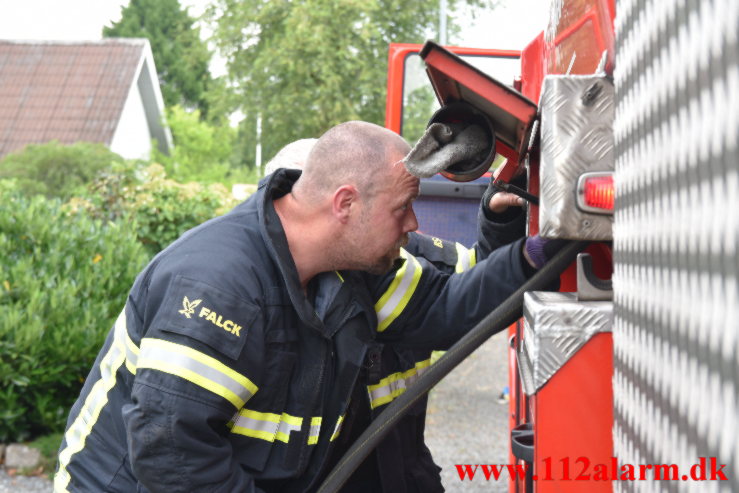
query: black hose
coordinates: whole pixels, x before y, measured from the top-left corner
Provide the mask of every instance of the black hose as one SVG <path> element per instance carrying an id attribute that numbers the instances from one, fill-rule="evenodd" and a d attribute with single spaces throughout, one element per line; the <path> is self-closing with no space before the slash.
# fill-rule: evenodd
<path id="1" fill-rule="evenodd" d="M 400 419 L 404 416 L 411 406 L 491 336 L 504 329 L 522 316 L 523 296 L 526 291 L 541 290 L 550 284 L 576 257 L 589 242 L 573 241 L 564 247 L 540 270 L 456 343 L 436 362 L 432 365 L 402 394 L 389 404 L 358 438 L 330 473 L 318 490 L 318 493 L 334 493 L 338 491 L 354 471 Z"/>

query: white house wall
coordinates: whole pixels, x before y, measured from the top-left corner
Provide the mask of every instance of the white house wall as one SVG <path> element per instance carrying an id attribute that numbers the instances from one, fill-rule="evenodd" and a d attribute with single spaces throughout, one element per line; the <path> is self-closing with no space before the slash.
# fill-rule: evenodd
<path id="1" fill-rule="evenodd" d="M 118 126 L 111 142 L 110 149 L 127 159 L 149 159 L 151 151 L 151 136 L 148 126 L 142 98 L 138 87 L 135 83 L 125 104 Z"/>

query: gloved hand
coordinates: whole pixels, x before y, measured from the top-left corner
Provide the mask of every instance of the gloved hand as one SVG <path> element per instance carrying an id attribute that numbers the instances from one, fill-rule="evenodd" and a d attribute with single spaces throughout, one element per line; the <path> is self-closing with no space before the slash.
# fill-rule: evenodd
<path id="1" fill-rule="evenodd" d="M 511 207 L 522 207 L 525 203 L 524 199 L 512 193 L 506 192 L 499 189 L 493 185 L 494 180 L 498 177 L 502 167 L 497 167 L 493 173 L 493 176 L 482 197 L 482 203 L 485 214 L 488 219 L 494 219 L 493 213 L 499 215 L 503 214 Z M 523 189 L 526 189 L 526 176 L 523 174 L 519 174 L 511 180 L 511 184 Z M 514 211 L 514 215 L 519 214 L 520 208 Z"/>
<path id="2" fill-rule="evenodd" d="M 483 129 L 477 125 L 470 125 L 433 123 L 426 130 L 424 134 L 404 159 L 406 168 L 410 174 L 420 178 L 430 177 L 437 173 L 446 169 L 455 164 L 472 158 L 485 151 L 487 142 Z"/>
<path id="3" fill-rule="evenodd" d="M 525 243 L 523 251 L 524 256 L 530 265 L 536 269 L 540 269 L 567 244 L 570 240 L 556 239 L 547 239 L 535 234 L 533 237 L 528 237 Z"/>

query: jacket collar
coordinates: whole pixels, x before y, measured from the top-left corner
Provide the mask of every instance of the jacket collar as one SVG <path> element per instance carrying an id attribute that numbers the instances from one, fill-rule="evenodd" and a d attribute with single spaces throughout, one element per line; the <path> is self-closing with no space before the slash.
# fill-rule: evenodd
<path id="1" fill-rule="evenodd" d="M 274 207 L 274 200 L 288 193 L 301 174 L 300 170 L 280 169 L 260 181 L 257 200 L 259 221 L 261 233 L 270 254 L 281 274 L 283 282 L 293 306 L 302 320 L 329 338 L 337 327 L 327 328 L 323 322 L 337 315 L 344 319 L 343 313 L 338 314 L 334 311 L 344 312 L 349 308 L 346 303 L 352 299 L 345 295 L 339 296 L 340 291 L 346 288 L 342 275 L 336 272 L 324 272 L 311 279 L 309 290 L 314 301 L 313 305 L 306 296 L 301 287 L 298 273 L 292 257 L 281 221 Z"/>

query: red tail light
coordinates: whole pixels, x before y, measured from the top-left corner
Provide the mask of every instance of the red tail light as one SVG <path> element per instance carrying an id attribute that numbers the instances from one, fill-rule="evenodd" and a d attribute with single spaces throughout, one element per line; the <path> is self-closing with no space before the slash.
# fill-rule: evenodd
<path id="1" fill-rule="evenodd" d="M 606 214 L 612 214 L 614 209 L 614 184 L 612 172 L 595 172 L 581 175 L 578 183 L 577 192 L 577 199 L 578 207 L 584 211 L 588 212 Z"/>

